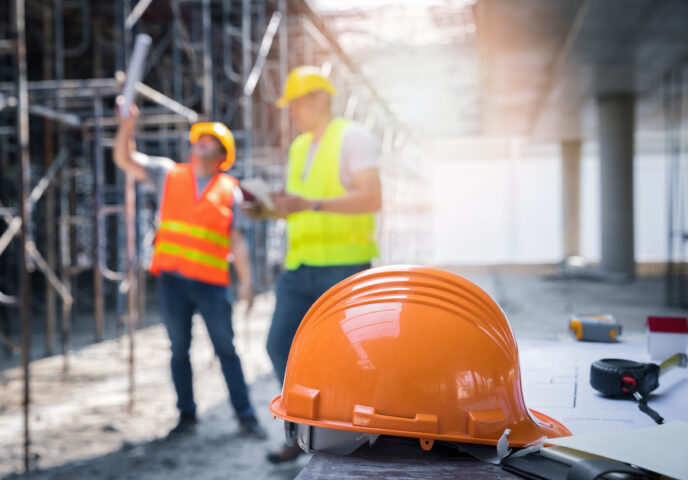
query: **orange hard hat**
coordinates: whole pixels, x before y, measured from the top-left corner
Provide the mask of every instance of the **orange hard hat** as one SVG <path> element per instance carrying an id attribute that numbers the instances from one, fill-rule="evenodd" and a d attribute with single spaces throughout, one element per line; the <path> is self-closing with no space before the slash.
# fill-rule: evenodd
<path id="1" fill-rule="evenodd" d="M 235 141 L 230 129 L 220 122 L 198 122 L 191 126 L 189 137 L 191 143 L 195 144 L 202 135 L 209 135 L 213 136 L 219 140 L 223 146 L 226 152 L 226 159 L 220 165 L 220 170 L 229 170 L 232 166 L 235 160 Z"/>
<path id="2" fill-rule="evenodd" d="M 497 303 L 477 285 L 457 275 L 433 268 L 413 266 L 388 266 L 367 270 L 338 283 L 319 298 L 303 319 L 294 337 L 288 360 L 282 394 L 270 403 L 271 412 L 285 421 L 308 426 L 368 433 L 418 438 L 423 449 L 430 449 L 435 440 L 496 445 L 508 428 L 508 445 L 521 447 L 544 436 L 551 438 L 571 435 L 566 427 L 541 413 L 527 409 L 523 398 L 517 346 L 508 321 Z"/>

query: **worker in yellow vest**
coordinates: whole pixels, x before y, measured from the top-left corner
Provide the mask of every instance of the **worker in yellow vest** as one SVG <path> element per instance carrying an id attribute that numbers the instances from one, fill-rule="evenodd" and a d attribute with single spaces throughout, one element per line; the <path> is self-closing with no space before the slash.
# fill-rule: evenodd
<path id="1" fill-rule="evenodd" d="M 231 403 L 239 422 L 239 433 L 247 436 L 264 439 L 268 435 L 257 420 L 251 403 L 240 360 L 233 346 L 232 307 L 228 256 L 232 251 L 240 284 L 237 296 L 251 307 L 253 296 L 248 248 L 237 219 L 241 212 L 236 207 L 237 181 L 222 171 L 231 168 L 235 158 L 234 137 L 223 123 L 205 122 L 193 124 L 190 131 L 191 150 L 189 163 L 176 163 L 169 158 L 148 156 L 136 150 L 133 138 L 139 111 L 133 104 L 128 118 L 121 118 L 114 145 L 113 158 L 118 167 L 139 181 L 145 181 L 157 191 L 159 203 L 159 225 L 155 240 L 151 272 L 159 277 L 160 312 L 171 342 L 171 372 L 176 392 L 179 421 L 169 434 L 176 435 L 193 432 L 197 422 L 189 354 L 193 314 L 197 311 L 202 315 L 229 390 Z"/>
<path id="2" fill-rule="evenodd" d="M 273 197 L 277 212 L 287 218 L 287 246 L 285 269 L 277 284 L 275 309 L 267 341 L 267 349 L 278 378 L 282 383 L 292 340 L 301 320 L 314 302 L 328 289 L 343 279 L 368 268 L 378 253 L 375 237 L 375 213 L 381 209 L 381 188 L 378 170 L 377 147 L 374 137 L 360 125 L 349 120 L 332 117 L 331 98 L 337 91 L 317 67 L 301 66 L 291 71 L 286 80 L 282 97 L 277 102 L 278 108 L 288 107 L 291 119 L 302 133 L 290 144 L 286 191 Z M 290 447 L 285 444 L 281 450 L 269 453 L 268 459 L 275 463 L 292 460 L 302 452 L 298 446 Z"/>

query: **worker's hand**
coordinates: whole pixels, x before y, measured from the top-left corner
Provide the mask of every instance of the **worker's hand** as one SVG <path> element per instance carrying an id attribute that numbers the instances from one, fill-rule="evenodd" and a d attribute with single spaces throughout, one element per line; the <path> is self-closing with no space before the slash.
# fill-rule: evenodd
<path id="1" fill-rule="evenodd" d="M 245 310 L 247 314 L 252 310 L 254 299 L 254 292 L 251 284 L 247 283 L 246 285 L 242 283 L 239 287 L 237 294 L 237 300 L 240 302 L 246 301 L 246 306 Z"/>
<path id="2" fill-rule="evenodd" d="M 300 196 L 284 193 L 272 194 L 271 197 L 275 205 L 275 211 L 280 215 L 284 216 L 301 211 L 308 210 L 312 202 Z"/>
<path id="3" fill-rule="evenodd" d="M 130 132 L 134 131 L 137 121 L 140 115 L 140 112 L 137 106 L 133 103 L 130 104 L 129 109 L 129 116 L 126 118 L 122 118 L 120 115 L 120 107 L 124 102 L 124 97 L 120 95 L 116 99 L 116 107 L 115 109 L 117 117 L 120 123 L 121 128 L 123 128 Z"/>
<path id="4" fill-rule="evenodd" d="M 248 217 L 254 220 L 262 220 L 269 217 L 267 210 L 264 207 L 260 202 L 249 201 L 245 201 L 240 203 L 240 207 L 243 213 Z"/>

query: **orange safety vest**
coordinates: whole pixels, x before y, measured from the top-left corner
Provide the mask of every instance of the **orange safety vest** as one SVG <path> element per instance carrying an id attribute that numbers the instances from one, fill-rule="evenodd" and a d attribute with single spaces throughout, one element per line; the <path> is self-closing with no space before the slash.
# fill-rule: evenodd
<path id="1" fill-rule="evenodd" d="M 167 175 L 165 183 L 159 217 L 160 224 L 155 239 L 153 256 L 150 271 L 155 275 L 165 272 L 176 272 L 186 277 L 211 284 L 222 285 L 230 285 L 228 256 L 230 251 L 230 234 L 233 215 L 232 211 L 233 191 L 237 184 L 236 179 L 223 173 L 216 174 L 205 188 L 200 198 L 196 199 L 196 181 L 192 168 L 187 164 L 177 164 Z"/>

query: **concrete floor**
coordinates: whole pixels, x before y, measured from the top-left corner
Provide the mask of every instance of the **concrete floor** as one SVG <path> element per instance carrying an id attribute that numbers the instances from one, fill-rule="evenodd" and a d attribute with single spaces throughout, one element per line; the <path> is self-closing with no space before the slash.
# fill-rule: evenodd
<path id="1" fill-rule="evenodd" d="M 610 313 L 621 323 L 624 333 L 642 332 L 648 315 L 687 315 L 687 311 L 665 307 L 664 277 L 640 277 L 629 283 L 623 284 L 616 284 L 562 277 L 557 275 L 531 275 L 488 273 L 467 273 L 459 267 L 449 269 L 475 282 L 490 294 L 504 310 L 517 337 L 551 339 L 568 334 L 566 330 L 569 317 L 575 313 Z"/>
<path id="2" fill-rule="evenodd" d="M 266 406 L 279 391 L 263 346 L 275 298 L 268 293 L 259 298 L 249 319 L 240 311 L 235 316 L 236 345 L 242 357 L 252 396 L 261 420 L 269 428 L 270 438 L 267 442 L 244 441 L 234 435 L 237 426 L 226 400 L 226 389 L 202 322 L 195 321 L 192 354 L 195 386 L 201 421 L 196 435 L 173 441 L 160 440 L 175 421 L 174 394 L 169 377 L 168 341 L 162 325 L 154 325 L 136 333 L 136 390 L 134 411 L 128 414 L 127 343 L 125 339 L 110 340 L 78 349 L 71 356 L 69 374 L 62 374 L 64 359 L 56 355 L 32 363 L 32 460 L 35 471 L 22 475 L 22 448 L 21 371 L 12 364 L 16 358 L 0 366 L 0 477 L 40 479 L 133 478 L 157 479 L 186 478 L 209 479 L 222 478 L 293 479 L 309 460 L 305 455 L 294 465 L 275 467 L 265 461 L 265 452 L 280 443 L 283 437 L 282 422 L 273 420 Z M 504 309 L 518 338 L 536 338 L 553 339 L 565 337 L 567 320 L 571 313 L 610 312 L 620 321 L 627 333 L 641 332 L 646 316 L 654 314 L 687 314 L 663 306 L 663 278 L 644 276 L 629 284 L 617 285 L 533 275 L 509 275 L 456 268 L 491 294 Z"/>

